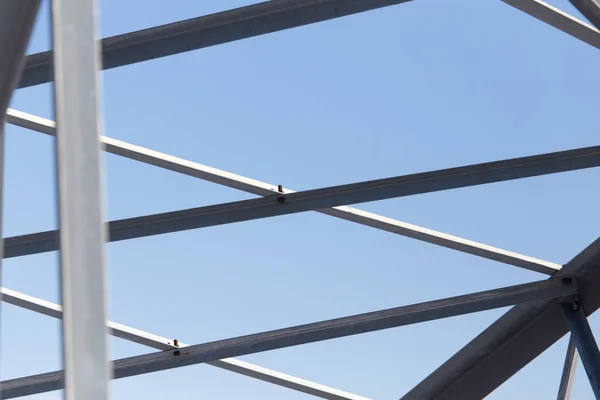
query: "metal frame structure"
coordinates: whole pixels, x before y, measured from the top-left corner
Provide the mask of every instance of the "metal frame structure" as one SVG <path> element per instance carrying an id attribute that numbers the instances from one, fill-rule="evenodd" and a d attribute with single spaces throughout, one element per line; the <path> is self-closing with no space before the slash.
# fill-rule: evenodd
<path id="1" fill-rule="evenodd" d="M 353 208 L 346 205 L 576 170 L 600 166 L 600 146 L 590 147 L 298 192 L 192 162 L 100 135 L 102 129 L 98 76 L 100 69 L 109 69 L 407 2 L 409 0 L 274 0 L 96 41 L 96 5 L 94 0 L 52 0 L 53 51 L 23 56 L 39 6 L 39 0 L 4 0 L 0 2 L 0 104 L 5 122 L 57 137 L 56 142 L 60 230 L 4 238 L 2 259 L 59 250 L 61 258 L 61 287 L 63 307 L 4 288 L 0 291 L 4 302 L 63 320 L 64 370 L 1 382 L 1 398 L 8 399 L 65 388 L 66 399 L 109 399 L 109 377 L 116 379 L 195 364 L 204 363 L 321 398 L 355 400 L 365 398 L 231 358 L 245 355 L 513 305 L 511 309 L 401 399 L 482 399 L 567 333 L 571 333 L 558 399 L 569 398 L 578 353 L 582 360 L 596 397 L 600 399 L 600 353 L 585 317 L 600 308 L 600 238 L 563 266 Z M 312 211 L 548 275 L 548 279 L 535 282 L 201 344 L 188 345 L 106 320 L 103 243 L 301 212 Z M 113 221 L 103 228 L 100 147 L 110 153 L 261 196 L 261 198 Z M 600 30 L 539 0 L 501 0 L 510 5 L 596 48 L 600 48 Z M 7 108 L 13 90 L 54 81 L 56 122 Z M 108 363 L 106 350 L 107 333 L 160 351 Z M 0 174 L 2 169 L 3 135 L 0 129 Z M 591 19 L 597 10 L 589 8 L 593 1 L 584 2 Z"/>

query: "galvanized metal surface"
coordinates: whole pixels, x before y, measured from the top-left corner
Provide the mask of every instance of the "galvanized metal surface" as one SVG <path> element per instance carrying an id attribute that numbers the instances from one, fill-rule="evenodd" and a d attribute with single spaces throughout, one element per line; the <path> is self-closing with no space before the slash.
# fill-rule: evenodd
<path id="1" fill-rule="evenodd" d="M 109 396 L 109 376 L 106 326 L 105 271 L 104 245 L 106 237 L 103 206 L 102 173 L 98 135 L 102 128 L 100 113 L 100 90 L 97 80 L 100 61 L 96 37 L 96 5 L 94 0 L 52 0 L 52 16 L 55 82 L 54 87 L 57 128 L 56 149 L 60 238 L 61 291 L 64 308 L 63 329 L 63 362 L 65 370 L 65 399 L 70 400 L 107 400 Z"/>

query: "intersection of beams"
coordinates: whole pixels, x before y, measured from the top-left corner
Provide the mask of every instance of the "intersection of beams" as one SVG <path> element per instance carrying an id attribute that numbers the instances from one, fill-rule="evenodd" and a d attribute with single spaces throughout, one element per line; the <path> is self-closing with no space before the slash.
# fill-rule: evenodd
<path id="1" fill-rule="evenodd" d="M 393 233 L 500 262 L 550 275 L 560 269 L 561 265 L 523 255 L 455 236 L 411 224 L 351 207 L 341 206 L 327 209 L 317 210 L 317 212 L 332 216 L 341 219 Z M 121 141 L 112 138 L 101 136 L 100 141 L 107 152 L 133 160 L 243 191 L 261 196 L 272 196 L 280 191 L 277 186 L 217 169 Z M 5 118 L 5 122 L 21 127 L 54 136 L 56 135 L 55 125 L 53 121 L 15 110 L 9 109 Z M 286 194 L 293 193 L 292 189 L 282 188 L 282 192 Z"/>
<path id="2" fill-rule="evenodd" d="M 300 392 L 322 398 L 333 400 L 370 400 L 366 398 L 289 375 L 233 358 L 225 359 L 208 362 L 209 365 L 291 389 Z M 180 342 L 175 346 L 174 340 L 156 335 L 110 321 L 107 324 L 108 331 L 112 336 L 160 350 L 176 350 L 189 346 Z M 2 301 L 32 311 L 58 319 L 63 319 L 62 306 L 5 288 L 1 288 Z"/>
<path id="3" fill-rule="evenodd" d="M 539 0 L 500 0 L 505 3 L 528 14 L 533 17 L 586 43 L 596 48 L 600 49 L 600 31 L 594 27 L 564 12 L 559 9 Z"/>
<path id="4" fill-rule="evenodd" d="M 571 3 L 592 23 L 596 28 L 600 28 L 600 0 L 570 0 Z"/>
<path id="5" fill-rule="evenodd" d="M 285 194 L 277 194 L 263 198 L 240 201 L 112 221 L 109 224 L 109 241 L 112 242 L 220 225 L 253 220 L 351 204 L 381 200 L 505 181 L 589 168 L 600 166 L 600 146 L 590 147 L 498 161 L 369 181 Z M 58 230 L 48 231 L 5 238 L 4 258 L 9 258 L 54 251 L 58 249 Z"/>
<path id="6" fill-rule="evenodd" d="M 406 400 L 417 400 L 424 399 L 447 400 L 457 399 L 472 400 L 484 398 L 522 368 L 538 356 L 567 333 L 568 329 L 559 302 L 550 300 L 533 302 L 515 306 L 457 353 L 401 399 Z M 596 289 L 600 283 L 600 237 L 580 253 L 553 276 L 558 277 L 574 274 L 578 277 L 579 293 L 585 311 L 588 315 L 600 308 L 600 292 Z"/>
<path id="7" fill-rule="evenodd" d="M 161 352 L 117 360 L 114 363 L 113 375 L 116 379 L 185 366 L 209 362 L 225 358 L 251 354 L 381 330 L 412 324 L 508 306 L 520 303 L 542 301 L 549 299 L 561 299 L 577 294 L 577 284 L 574 278 L 564 275 L 559 278 L 513 286 L 390 309 L 303 325 L 186 347 L 180 350 Z M 55 390 L 62 388 L 63 371 L 58 371 L 1 382 L 4 398 L 12 398 Z"/>

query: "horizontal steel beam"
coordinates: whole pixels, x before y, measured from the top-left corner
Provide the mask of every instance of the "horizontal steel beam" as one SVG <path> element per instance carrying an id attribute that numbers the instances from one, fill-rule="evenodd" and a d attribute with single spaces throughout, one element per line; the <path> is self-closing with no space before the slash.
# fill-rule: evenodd
<path id="1" fill-rule="evenodd" d="M 141 62 L 279 31 L 407 2 L 408 0 L 273 0 L 160 26 L 106 38 L 102 40 L 104 70 Z M 539 0 L 501 0 L 558 29 L 595 47 L 600 47 L 600 33 L 594 28 Z M 50 82 L 52 78 L 50 72 L 51 52 L 43 52 L 27 56 L 25 71 L 19 86 L 22 88 Z"/>
<path id="2" fill-rule="evenodd" d="M 533 17 L 554 27 L 592 46 L 600 49 L 600 31 L 594 27 L 540 0 L 500 0 L 505 3 L 526 13 Z"/>
<path id="3" fill-rule="evenodd" d="M 470 254 L 550 275 L 561 268 L 561 265 L 527 256 L 422 227 L 347 206 L 342 206 L 316 211 L 321 213 L 352 222 Z M 271 196 L 279 191 L 278 186 L 241 176 L 155 151 L 108 137 L 101 136 L 100 140 L 106 151 L 123 157 L 243 191 L 261 196 Z M 56 135 L 55 122 L 50 120 L 15 110 L 9 109 L 5 118 L 5 122 L 21 127 L 54 136 Z M 287 194 L 295 192 L 291 189 L 281 188 L 283 192 Z"/>
<path id="4" fill-rule="evenodd" d="M 109 69 L 168 56 L 279 31 L 407 2 L 408 0 L 273 0 L 160 26 L 106 38 L 102 42 L 104 69 Z M 31 55 L 27 57 L 24 74 L 20 84 L 20 88 L 51 82 L 50 66 L 51 51 Z"/>
<path id="5" fill-rule="evenodd" d="M 474 339 L 402 398 L 404 400 L 419 400 L 423 399 L 440 400 L 479 400 L 487 396 L 513 375 L 538 356 L 567 333 L 568 328 L 558 301 L 538 301 L 520 305 L 514 307 Z M 579 296 L 582 300 L 584 308 L 588 315 L 600 308 L 600 293 L 597 289 L 600 284 L 600 237 L 574 258 L 555 274 L 552 279 L 572 274 L 576 275 L 579 288 Z"/>
<path id="6" fill-rule="evenodd" d="M 166 351 L 122 359 L 114 362 L 114 375 L 116 379 L 212 361 L 224 358 L 251 354 L 380 330 L 503 307 L 524 302 L 553 298 L 563 298 L 577 293 L 577 286 L 574 278 L 564 277 L 560 279 L 552 279 L 427 302 L 288 328 L 197 345 L 174 351 Z M 3 398 L 11 398 L 40 393 L 62 388 L 62 370 L 49 373 L 11 380 L 2 382 Z"/>
<path id="7" fill-rule="evenodd" d="M 337 186 L 247 200 L 113 221 L 109 222 L 109 238 L 111 242 L 219 225 L 284 215 L 339 206 L 345 204 L 353 204 L 473 186 L 600 166 L 600 146 L 590 147 L 473 165 Z M 4 258 L 8 258 L 53 251 L 58 249 L 58 230 L 49 231 L 6 238 Z"/>
<path id="8" fill-rule="evenodd" d="M 322 398 L 334 400 L 368 400 L 367 398 L 349 393 L 272 370 L 232 358 L 208 362 L 209 365 L 223 369 L 300 392 Z M 176 350 L 190 346 L 183 343 L 174 344 L 174 340 L 156 335 L 123 325 L 108 321 L 107 325 L 110 335 L 160 350 Z M 62 309 L 60 305 L 20 293 L 6 288 L 1 288 L 2 301 L 29 310 L 58 319 L 62 319 Z"/>

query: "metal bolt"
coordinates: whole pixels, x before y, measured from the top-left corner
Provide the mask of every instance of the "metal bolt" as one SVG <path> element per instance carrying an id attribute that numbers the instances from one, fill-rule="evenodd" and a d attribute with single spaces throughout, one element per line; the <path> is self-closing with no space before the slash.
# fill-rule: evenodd
<path id="1" fill-rule="evenodd" d="M 181 354 L 180 350 L 175 350 L 173 353 L 174 356 L 180 356 Z"/>
<path id="2" fill-rule="evenodd" d="M 578 311 L 580 308 L 580 303 L 576 301 L 572 303 L 572 310 L 574 311 Z"/>
<path id="3" fill-rule="evenodd" d="M 278 185 L 278 190 L 280 193 L 284 193 L 283 188 L 283 186 L 282 185 Z"/>
<path id="4" fill-rule="evenodd" d="M 174 346 L 179 347 L 179 344 L 177 339 L 174 339 Z"/>

